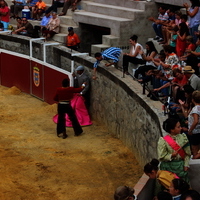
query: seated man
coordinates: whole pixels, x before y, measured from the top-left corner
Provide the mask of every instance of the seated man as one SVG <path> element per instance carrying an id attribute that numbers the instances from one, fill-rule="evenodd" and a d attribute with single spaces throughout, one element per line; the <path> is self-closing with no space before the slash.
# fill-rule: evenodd
<path id="1" fill-rule="evenodd" d="M 154 22 L 153 23 L 152 25 L 154 30 L 156 34 L 156 37 L 153 39 L 160 41 L 158 42 L 162 42 L 163 40 L 162 29 L 162 25 L 164 25 L 168 22 L 168 18 L 169 18 L 167 11 L 166 13 L 167 9 L 163 6 L 160 6 L 159 9 L 159 14 L 158 19 L 153 18 L 155 17 L 150 17 L 149 20 Z"/>
<path id="2" fill-rule="evenodd" d="M 78 3 L 82 0 L 65 0 L 65 2 L 63 8 L 62 13 L 59 14 L 59 16 L 63 16 L 66 15 L 67 12 L 70 7 L 72 7 L 72 11 L 75 11 L 76 9 L 77 2 Z"/>
<path id="3" fill-rule="evenodd" d="M 68 30 L 68 34 L 66 38 L 66 46 L 69 48 L 77 51 L 79 47 L 80 43 L 80 40 L 77 34 L 75 33 L 74 32 L 73 27 L 69 27 Z"/>
<path id="4" fill-rule="evenodd" d="M 105 65 L 106 67 L 107 65 L 107 67 L 117 63 L 119 60 L 120 54 L 121 56 L 122 50 L 120 48 L 112 47 L 111 47 L 107 49 L 101 53 L 99 52 L 95 53 L 95 58 L 98 60 L 94 63 L 93 67 L 94 71 L 93 76 L 94 81 L 96 78 L 96 72 L 98 65 L 101 62 L 99 61 L 106 60 L 110 60 L 114 61 L 108 64 L 107 62 Z"/>
<path id="5" fill-rule="evenodd" d="M 57 8 L 59 7 L 63 7 L 64 5 L 65 0 L 53 0 L 52 4 L 53 5 L 49 7 L 46 11 L 46 13 L 50 13 L 52 11 L 57 13 Z"/>
<path id="6" fill-rule="evenodd" d="M 35 10 L 33 12 L 33 19 L 35 19 L 40 20 L 42 15 L 45 11 L 46 7 L 46 5 L 42 0 L 38 0 L 38 1 L 35 6 Z"/>
<path id="7" fill-rule="evenodd" d="M 40 24 L 40 28 L 41 34 L 44 30 L 48 29 L 47 28 L 46 29 L 47 25 L 52 17 L 52 15 L 50 13 L 46 12 L 44 17 L 43 17 L 41 22 Z"/>
<path id="8" fill-rule="evenodd" d="M 23 17 L 22 19 L 22 23 L 21 27 L 13 32 L 14 34 L 18 34 L 28 36 L 32 36 L 33 32 L 33 25 L 30 23 L 29 23 L 27 19 Z"/>
<path id="9" fill-rule="evenodd" d="M 31 18 L 33 18 L 33 14 L 35 9 L 35 6 L 38 1 L 39 0 L 28 0 L 27 3 L 27 5 L 32 14 Z"/>
<path id="10" fill-rule="evenodd" d="M 24 7 L 26 3 L 25 0 L 16 0 L 18 1 L 13 0 L 12 3 L 15 5 L 11 5 L 10 8 L 11 15 L 10 18 L 15 18 L 20 17 L 18 15 L 19 11 L 21 11 Z"/>

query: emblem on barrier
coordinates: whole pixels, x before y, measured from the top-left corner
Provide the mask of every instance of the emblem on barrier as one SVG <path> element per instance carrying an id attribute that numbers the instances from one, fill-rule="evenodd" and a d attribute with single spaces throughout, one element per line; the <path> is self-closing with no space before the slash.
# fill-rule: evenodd
<path id="1" fill-rule="evenodd" d="M 33 66 L 33 81 L 36 87 L 38 87 L 40 83 L 40 71 L 39 73 L 40 70 L 37 66 L 37 64 L 34 68 Z"/>

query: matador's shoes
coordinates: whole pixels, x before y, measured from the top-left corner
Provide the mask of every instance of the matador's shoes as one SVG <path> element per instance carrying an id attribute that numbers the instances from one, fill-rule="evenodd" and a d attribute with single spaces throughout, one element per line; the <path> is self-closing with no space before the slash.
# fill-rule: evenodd
<path id="1" fill-rule="evenodd" d="M 82 134 L 83 132 L 83 131 L 80 133 L 75 133 L 74 136 L 78 136 Z"/>
<path id="2" fill-rule="evenodd" d="M 69 136 L 65 133 L 60 133 L 56 135 L 59 137 L 63 137 L 61 138 L 65 139 Z"/>
<path id="3" fill-rule="evenodd" d="M 67 134 L 63 134 L 62 138 L 65 139 L 69 136 Z"/>

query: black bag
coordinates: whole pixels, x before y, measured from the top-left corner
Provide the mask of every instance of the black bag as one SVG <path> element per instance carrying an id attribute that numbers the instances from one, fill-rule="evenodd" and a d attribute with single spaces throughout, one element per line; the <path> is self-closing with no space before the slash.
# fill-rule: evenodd
<path id="1" fill-rule="evenodd" d="M 151 92 L 147 95 L 149 96 L 151 100 L 158 101 L 159 100 L 159 96 L 157 91 L 149 91 Z"/>

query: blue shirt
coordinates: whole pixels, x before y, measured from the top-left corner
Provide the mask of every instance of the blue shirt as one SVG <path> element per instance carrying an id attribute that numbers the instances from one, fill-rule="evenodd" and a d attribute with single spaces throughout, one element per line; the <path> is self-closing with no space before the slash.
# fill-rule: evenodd
<path id="1" fill-rule="evenodd" d="M 25 0 L 17 0 L 17 2 L 21 2 L 23 4 L 16 3 L 16 5 L 20 5 L 25 6 L 26 4 Z"/>
<path id="2" fill-rule="evenodd" d="M 39 0 L 32 0 L 29 5 L 30 6 L 35 6 L 38 1 Z"/>
<path id="3" fill-rule="evenodd" d="M 119 57 L 122 51 L 120 48 L 112 47 L 109 48 L 102 52 L 102 56 L 103 60 L 113 60 L 113 62 L 117 62 L 119 61 Z M 97 68 L 99 63 L 100 63 L 100 61 L 96 61 L 93 66 L 95 68 Z"/>
<path id="4" fill-rule="evenodd" d="M 51 18 L 52 18 L 51 14 L 48 18 L 45 16 L 43 17 L 41 22 L 40 25 L 42 26 L 46 26 Z"/>

